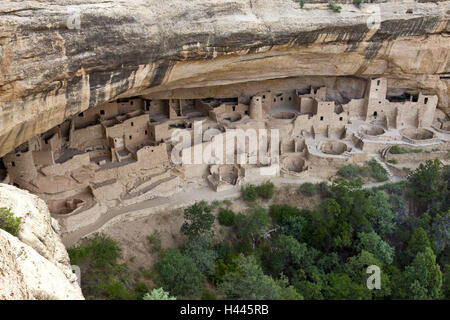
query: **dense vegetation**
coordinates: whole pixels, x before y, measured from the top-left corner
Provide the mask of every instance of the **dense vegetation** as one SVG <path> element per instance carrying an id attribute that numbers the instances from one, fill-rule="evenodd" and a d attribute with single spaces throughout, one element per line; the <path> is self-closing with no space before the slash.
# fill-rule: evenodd
<path id="1" fill-rule="evenodd" d="M 387 171 L 379 164 L 376 160 L 372 159 L 363 166 L 351 165 L 353 164 L 344 166 L 338 170 L 337 174 L 345 179 L 357 181 L 362 184 L 364 180 L 369 181 L 381 182 L 386 181 L 389 179 Z"/>
<path id="2" fill-rule="evenodd" d="M 17 236 L 20 230 L 21 221 L 21 217 L 14 217 L 14 215 L 9 208 L 1 207 L 0 208 L 0 228 L 13 235 L 13 236 Z"/>
<path id="3" fill-rule="evenodd" d="M 230 208 L 199 202 L 185 210 L 185 222 L 181 230 L 186 237 L 185 245 L 177 249 L 163 250 L 150 275 L 157 289 L 139 296 L 146 299 L 166 299 L 173 295 L 178 298 L 203 299 L 449 299 L 450 277 L 450 205 L 450 169 L 436 160 L 423 164 L 402 183 L 388 183 L 376 188 L 365 189 L 358 179 L 336 179 L 329 187 L 325 184 L 303 186 L 300 191 L 320 198 L 320 205 L 314 210 L 273 203 L 266 208 L 267 199 L 257 195 L 243 212 L 234 213 Z M 102 297 L 129 298 L 120 288 L 127 285 L 120 278 L 120 266 L 113 263 L 105 265 L 103 260 L 109 255 L 114 259 L 119 251 L 110 243 L 111 254 L 94 254 L 95 247 L 88 250 L 82 246 L 70 251 L 72 263 L 86 262 L 87 256 L 96 277 L 88 276 L 89 281 L 82 289 L 94 285 L 100 288 Z M 376 265 L 381 269 L 381 290 L 370 290 L 366 288 L 367 266 Z M 213 241 L 213 215 L 217 210 L 221 227 L 229 233 L 223 242 Z M 108 279 L 105 269 L 114 271 L 116 280 Z M 142 290 L 128 289 L 137 297 Z M 248 186 L 242 189 L 245 199 Z M 258 190 L 258 186 L 252 186 L 250 190 Z M 91 244 L 99 240 L 98 235 Z"/>

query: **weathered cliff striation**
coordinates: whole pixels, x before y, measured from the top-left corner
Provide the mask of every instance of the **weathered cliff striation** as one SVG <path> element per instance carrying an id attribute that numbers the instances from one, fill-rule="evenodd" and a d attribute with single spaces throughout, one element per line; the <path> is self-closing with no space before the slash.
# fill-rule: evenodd
<path id="1" fill-rule="evenodd" d="M 0 5 L 0 157 L 38 133 L 44 132 L 81 111 L 117 97 L 143 95 L 147 97 L 186 95 L 186 87 L 206 96 L 220 95 L 222 88 L 250 81 L 313 76 L 355 76 L 359 77 L 382 76 L 388 78 L 390 87 L 425 91 L 439 95 L 439 108 L 448 108 L 449 102 L 450 2 L 426 3 L 382 3 L 374 5 L 363 4 L 359 9 L 352 5 L 344 5 L 340 14 L 327 9 L 325 4 L 307 4 L 303 9 L 293 0 L 189 0 L 154 1 L 134 0 L 97 1 L 93 0 L 59 1 L 3 1 Z"/>

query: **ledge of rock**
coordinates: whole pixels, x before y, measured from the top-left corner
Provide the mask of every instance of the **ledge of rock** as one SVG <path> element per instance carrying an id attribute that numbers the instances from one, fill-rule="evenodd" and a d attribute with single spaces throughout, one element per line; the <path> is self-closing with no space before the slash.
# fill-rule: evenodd
<path id="1" fill-rule="evenodd" d="M 57 221 L 51 218 L 49 211 L 43 200 L 25 191 L 9 185 L 0 184 L 0 207 L 10 208 L 16 217 L 22 217 L 21 229 L 17 238 L 0 229 L 0 300 L 7 299 L 84 299 L 81 290 L 71 269 L 68 255 L 58 233 L 59 227 Z"/>
<path id="2" fill-rule="evenodd" d="M 439 107 L 445 111 L 449 104 L 450 1 L 363 4 L 359 9 L 352 4 L 342 5 L 342 13 L 334 13 L 323 3 L 306 4 L 304 8 L 292 0 L 182 0 L 160 1 L 126 0 L 99 1 L 91 0 L 43 0 L 39 1 L 1 1 L 0 6 L 0 157 L 37 134 L 43 133 L 82 111 L 118 97 L 186 94 L 185 90 L 201 89 L 204 96 L 219 96 L 221 88 L 246 82 L 309 76 L 345 76 L 365 78 L 381 75 L 389 80 L 389 87 L 428 92 L 439 95 Z"/>

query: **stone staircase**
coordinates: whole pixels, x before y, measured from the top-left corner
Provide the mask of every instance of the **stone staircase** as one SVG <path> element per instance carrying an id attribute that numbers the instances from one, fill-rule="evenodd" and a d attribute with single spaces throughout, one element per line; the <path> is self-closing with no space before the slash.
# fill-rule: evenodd
<path id="1" fill-rule="evenodd" d="M 148 200 L 158 197 L 165 197 L 170 196 L 175 193 L 179 191 L 179 189 L 182 184 L 182 180 L 177 176 L 168 174 L 159 176 L 158 179 L 154 179 L 145 184 L 140 186 L 132 192 L 122 197 L 122 205 L 129 205 Z"/>
<path id="2" fill-rule="evenodd" d="M 394 178 L 394 176 L 390 169 L 386 164 L 379 156 L 375 156 L 374 159 L 376 161 L 385 169 L 389 177 L 389 180 L 393 180 L 391 179 Z"/>

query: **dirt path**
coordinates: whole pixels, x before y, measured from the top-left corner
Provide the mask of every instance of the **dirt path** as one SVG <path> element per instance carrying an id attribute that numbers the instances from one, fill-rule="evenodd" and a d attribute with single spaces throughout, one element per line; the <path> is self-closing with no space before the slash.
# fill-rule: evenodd
<path id="1" fill-rule="evenodd" d="M 151 199 L 135 204 L 124 207 L 111 208 L 94 223 L 88 226 L 81 228 L 74 232 L 69 233 L 62 235 L 62 241 L 67 248 L 71 247 L 81 239 L 104 228 L 110 223 L 114 223 L 115 218 L 128 214 L 141 211 L 144 215 L 154 213 L 166 209 L 174 209 L 190 205 L 197 201 L 205 201 L 210 202 L 216 200 L 223 201 L 221 200 L 236 198 L 240 197 L 240 187 L 238 186 L 231 189 L 220 192 L 216 192 L 206 185 L 198 188 L 186 188 L 182 191 L 175 194 L 169 197 Z M 277 187 L 284 184 L 301 184 L 307 182 L 311 182 L 316 183 L 321 181 L 316 179 L 306 179 L 284 178 L 278 177 L 271 180 Z M 402 181 L 397 177 L 393 177 L 388 181 L 377 183 L 370 183 L 363 186 L 365 188 L 370 188 L 382 185 L 386 183 Z"/>
<path id="2" fill-rule="evenodd" d="M 203 200 L 209 202 L 216 200 L 221 200 L 233 198 L 240 196 L 240 187 L 235 187 L 231 189 L 220 192 L 216 192 L 209 187 L 200 187 L 200 188 L 184 190 L 169 197 L 163 198 L 156 198 L 144 201 L 140 203 L 118 208 L 111 208 L 94 223 L 88 226 L 81 228 L 74 232 L 63 235 L 62 240 L 66 247 L 71 247 L 82 238 L 97 231 L 115 218 L 124 214 L 138 211 L 148 209 L 151 211 L 156 208 L 177 208 L 183 206 L 187 206 L 197 201 Z"/>

